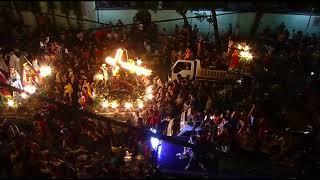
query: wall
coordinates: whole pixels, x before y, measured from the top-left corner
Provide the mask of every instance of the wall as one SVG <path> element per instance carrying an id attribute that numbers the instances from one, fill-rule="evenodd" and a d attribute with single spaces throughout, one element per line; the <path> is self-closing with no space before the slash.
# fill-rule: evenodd
<path id="1" fill-rule="evenodd" d="M 121 19 L 124 24 L 131 24 L 133 17 L 137 12 L 137 10 L 101 10 L 99 13 L 99 22 L 108 23 L 111 21 L 112 23 L 116 23 L 118 19 Z M 156 12 L 151 14 L 152 21 L 159 21 L 168 19 L 172 19 L 183 18 L 174 10 L 159 10 Z M 219 31 L 224 32 L 228 30 L 229 23 L 233 25 L 234 23 L 235 14 L 230 15 L 226 15 L 218 16 L 217 18 L 219 26 Z M 200 31 L 203 35 L 207 35 L 209 31 L 212 35 L 213 26 L 211 25 L 205 20 L 201 22 L 194 18 L 187 19 L 191 25 L 197 25 Z M 159 28 L 166 28 L 168 32 L 173 32 L 176 24 L 181 27 L 185 21 L 181 20 L 162 22 L 157 23 Z M 188 11 L 187 17 L 196 17 L 195 12 Z M 201 11 L 198 13 L 206 13 L 207 15 L 211 14 L 210 11 Z M 217 15 L 219 14 L 230 13 L 227 12 L 217 11 Z"/>
<path id="2" fill-rule="evenodd" d="M 298 31 L 299 30 L 305 32 L 308 22 L 310 16 L 306 15 L 295 15 L 279 14 L 275 14 L 265 13 L 261 19 L 259 27 L 257 32 L 262 32 L 264 28 L 268 25 L 274 30 L 282 23 L 280 22 L 285 22 L 286 28 L 288 28 L 290 32 L 294 29 Z M 238 23 L 240 28 L 239 33 L 243 36 L 248 37 L 255 18 L 255 13 L 226 14 L 232 12 L 222 11 L 216 11 L 219 30 L 220 34 L 222 34 L 228 30 L 230 24 L 232 25 L 233 31 L 235 30 Z M 116 23 L 118 19 L 122 20 L 124 24 L 128 24 L 132 23 L 132 17 L 136 14 L 137 10 L 101 10 L 99 14 L 99 18 L 100 22 L 107 23 L 110 21 Z M 174 10 L 160 10 L 155 13 L 151 13 L 152 15 L 152 21 L 159 21 L 169 19 L 183 18 Z M 201 22 L 199 20 L 194 18 L 189 18 L 189 22 L 192 26 L 196 24 L 199 29 L 200 33 L 205 36 L 209 34 L 211 37 L 213 34 L 213 26 L 211 25 L 205 20 Z M 174 21 L 164 22 L 157 23 L 159 28 L 166 28 L 168 32 L 173 32 L 174 28 L 176 24 L 182 26 L 183 24 L 183 20 L 178 20 Z M 319 34 L 320 30 L 319 26 L 313 26 L 313 22 L 316 18 L 312 16 L 309 24 L 308 33 L 312 33 Z M 196 12 L 189 11 L 187 14 L 187 17 L 194 17 Z M 200 13 L 205 13 L 210 16 L 210 11 L 200 11 Z"/>
<path id="3" fill-rule="evenodd" d="M 279 16 L 275 14 L 266 14 L 262 17 L 261 22 L 259 27 L 259 31 L 262 31 L 266 26 L 270 26 L 271 29 L 274 30 L 282 23 L 280 22 L 284 22 L 286 27 L 291 33 L 294 28 L 297 31 L 301 31 L 305 33 L 308 23 L 310 16 L 306 15 L 283 15 Z M 314 27 L 313 22 L 316 18 L 315 16 L 311 16 L 310 22 L 307 33 L 312 33 L 319 34 L 320 30 L 320 26 L 315 26 Z"/>
<path id="4" fill-rule="evenodd" d="M 217 11 L 217 20 L 220 34 L 224 34 L 228 29 L 230 23 L 235 31 L 237 24 L 239 24 L 240 29 L 239 33 L 243 36 L 248 36 L 255 17 L 255 13 L 248 13 L 232 14 L 222 15 L 231 12 L 221 11 Z M 281 22 L 285 22 L 286 27 L 291 31 L 294 29 L 305 32 L 308 22 L 310 16 L 306 15 L 263 14 L 259 28 L 257 32 L 261 32 L 268 24 L 274 30 Z M 124 24 L 131 24 L 134 16 L 137 12 L 137 10 L 99 10 L 99 22 L 106 23 L 112 22 L 116 23 L 118 19 L 121 19 Z M 95 1 L 83 1 L 83 12 L 84 16 L 83 19 L 98 21 L 98 15 L 95 9 Z M 183 18 L 174 10 L 159 10 L 155 13 L 152 13 L 152 21 L 159 21 L 169 19 Z M 211 25 L 205 20 L 201 22 L 196 19 L 192 18 L 188 20 L 192 26 L 196 24 L 198 27 L 201 34 L 205 36 L 208 35 L 212 36 L 213 32 L 213 26 Z M 176 20 L 178 21 L 173 21 L 158 23 L 159 28 L 166 28 L 168 32 L 173 32 L 175 25 L 178 24 L 179 26 L 183 25 L 183 20 Z M 31 12 L 22 12 L 26 24 L 35 27 L 36 23 L 34 16 Z M 310 33 L 314 33 L 319 34 L 320 30 L 319 26 L 313 26 L 314 16 L 311 19 L 308 31 Z M 56 17 L 57 25 L 63 27 L 67 27 L 67 22 L 66 18 Z M 97 27 L 101 25 L 91 22 L 84 22 L 83 24 L 85 29 Z M 40 3 L 42 12 L 48 12 L 47 9 L 46 2 L 42 1 Z M 58 15 L 64 15 L 60 10 L 59 6 L 61 2 L 55 2 L 58 8 L 54 13 Z M 189 11 L 186 17 L 194 17 L 196 12 Z M 70 20 L 72 26 L 77 27 L 76 20 Z M 211 14 L 210 11 L 200 11 L 200 13 L 206 13 L 207 15 Z M 69 16 L 75 18 L 73 11 Z"/>
<path id="5" fill-rule="evenodd" d="M 89 19 L 87 20 L 97 21 L 95 11 L 95 6 L 94 1 L 84 1 L 83 4 L 83 19 Z M 23 16 L 25 24 L 34 28 L 36 27 L 36 20 L 32 12 L 26 11 L 22 11 L 21 13 Z M 56 16 L 56 23 L 59 27 L 68 28 L 67 19 L 63 17 Z M 60 3 L 64 3 L 61 1 L 57 2 L 54 2 L 56 6 L 55 14 L 64 16 L 66 15 L 62 13 L 60 9 Z M 40 1 L 41 12 L 44 13 L 48 13 L 47 4 L 45 1 Z M 86 29 L 96 27 L 96 23 L 88 22 L 82 22 L 84 28 Z M 70 23 L 72 27 L 77 27 L 77 21 L 73 19 L 70 19 Z M 71 11 L 69 15 L 70 18 L 76 18 L 76 17 L 73 11 Z M 16 12 L 14 11 L 16 18 L 18 18 Z M 48 18 L 51 18 L 50 14 Z"/>

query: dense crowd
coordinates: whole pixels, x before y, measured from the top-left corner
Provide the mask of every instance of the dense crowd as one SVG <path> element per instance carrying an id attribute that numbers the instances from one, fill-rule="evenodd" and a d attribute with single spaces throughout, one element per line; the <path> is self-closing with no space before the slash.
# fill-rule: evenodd
<path id="1" fill-rule="evenodd" d="M 312 133 L 304 143 L 319 142 L 319 104 L 316 100 L 319 96 L 317 86 L 319 70 L 319 38 L 315 36 L 304 36 L 301 31 L 289 33 L 282 23 L 275 33 L 266 28 L 256 42 L 251 44 L 254 55 L 254 63 L 247 65 L 254 78 L 243 77 L 235 82 L 210 83 L 187 79 L 180 76 L 174 82 L 167 82 L 162 78 L 154 82 L 155 87 L 153 105 L 143 113 L 137 112 L 132 120 L 134 125 L 143 128 L 143 126 L 154 127 L 169 135 L 177 135 L 182 127 L 180 122 L 186 120 L 185 126 L 201 127 L 202 131 L 198 133 L 200 143 L 211 145 L 226 153 L 240 148 L 249 151 L 259 150 L 271 154 L 273 159 L 285 160 L 286 164 L 293 165 L 289 155 L 296 147 L 288 128 L 295 130 L 305 129 L 312 125 Z M 11 84 L 17 87 L 28 84 L 43 83 L 33 75 L 39 71 L 40 65 L 45 64 L 54 67 L 54 76 L 48 79 L 48 95 L 69 104 L 73 104 L 83 108 L 92 102 L 92 84 L 95 72 L 99 69 L 105 58 L 121 47 L 129 50 L 130 55 L 143 59 L 156 70 L 167 68 L 178 59 L 200 59 L 205 67 L 213 66 L 219 69 L 240 68 L 238 51 L 233 48 L 229 49 L 231 42 L 229 33 L 223 36 L 223 54 L 218 53 L 212 40 L 202 38 L 196 26 L 192 27 L 177 25 L 173 35 L 169 37 L 165 27 L 160 31 L 155 23 L 143 28 L 137 24 L 130 28 L 124 28 L 120 19 L 114 29 L 111 24 L 104 26 L 94 32 L 82 31 L 69 31 L 59 34 L 40 33 L 40 41 L 32 41 L 25 37 L 10 46 L 20 50 L 12 51 L 6 47 L 2 48 L 1 63 L 1 71 Z M 112 128 L 108 125 L 92 120 L 87 117 L 71 116 L 66 113 L 59 113 L 59 110 L 47 109 L 33 118 L 33 131 L 20 133 L 11 143 L 8 139 L 8 124 L 2 123 L 2 137 L 8 141 L 1 144 L 10 147 L 3 152 L 2 158 L 7 158 L 7 162 L 11 164 L 7 170 L 12 175 L 23 175 L 46 174 L 57 177 L 73 176 L 84 177 L 90 176 L 127 175 L 121 158 L 113 154 L 111 142 Z M 129 146 L 130 152 L 134 152 L 138 149 L 144 149 L 144 143 L 133 134 L 134 140 Z M 12 83 L 17 79 L 21 79 L 21 85 Z M 143 150 L 139 150 L 146 158 L 148 153 Z M 88 143 L 83 145 L 84 139 L 88 139 Z M 232 38 L 235 45 L 238 39 Z M 138 174 L 142 175 L 141 165 Z M 27 36 L 33 33 L 21 33 Z M 33 171 L 42 169 L 42 173 Z"/>
<path id="2" fill-rule="evenodd" d="M 197 136 L 199 143 L 214 147 L 224 152 L 228 152 L 240 149 L 254 152 L 258 151 L 270 155 L 270 158 L 284 165 L 292 167 L 297 165 L 299 161 L 295 153 L 306 151 L 309 158 L 319 159 L 315 154 L 319 140 L 319 104 L 316 100 L 319 96 L 319 87 L 315 84 L 319 83 L 319 52 L 320 40 L 313 33 L 311 37 L 301 35 L 301 31 L 290 33 L 285 28 L 284 24 L 281 24 L 275 33 L 270 33 L 270 29 L 266 28 L 261 35 L 259 42 L 252 44 L 255 56 L 253 65 L 250 67 L 253 78 L 243 76 L 236 82 L 210 83 L 187 79 L 180 76 L 174 82 L 158 82 L 153 108 L 148 111 L 147 124 L 158 127 L 167 135 L 182 135 L 184 130 L 179 131 L 184 128 L 194 132 L 199 126 L 202 130 Z M 237 50 L 233 50 L 228 54 L 231 58 L 230 65 L 233 69 L 235 64 L 239 64 L 239 56 Z M 184 124 L 180 121 L 188 121 Z"/>
<path id="3" fill-rule="evenodd" d="M 190 39 L 190 32 L 184 27 L 176 26 L 173 38 L 169 38 L 165 29 L 161 32 L 155 33 L 158 31 L 155 24 L 151 24 L 145 31 L 141 31 L 138 25 L 129 29 L 121 26 L 122 22 L 119 20 L 117 24 L 118 28 L 110 28 L 111 24 L 101 28 L 94 32 L 77 32 L 67 31 L 64 33 L 55 35 L 43 34 L 40 35 L 40 43 L 36 44 L 32 41 L 27 40 L 22 42 L 18 41 L 16 45 L 27 44 L 29 45 L 20 47 L 6 55 L 3 54 L 2 60 L 4 68 L 1 68 L 11 84 L 20 89 L 22 85 L 35 84 L 40 83 L 35 75 L 39 72 L 39 67 L 44 64 L 54 67 L 54 78 L 49 80 L 51 86 L 50 89 L 55 89 L 54 96 L 58 99 L 71 104 L 82 104 L 92 102 L 92 96 L 94 74 L 101 69 L 100 65 L 104 63 L 105 57 L 112 55 L 119 47 L 127 49 L 130 56 L 145 60 L 146 64 L 152 67 L 159 67 L 167 71 L 172 62 L 180 58 L 190 59 L 204 57 L 204 62 L 214 62 L 209 60 L 209 55 L 207 49 L 202 43 L 190 45 L 189 41 L 195 41 L 199 39 L 197 33 L 198 31 L 196 26 L 191 31 L 193 34 Z M 17 85 L 10 81 L 10 79 L 21 79 L 22 83 Z M 150 34 L 155 34 L 155 37 L 149 37 Z M 4 53 L 9 49 L 4 48 Z M 210 58 L 215 61 L 218 58 Z M 6 68 L 6 64 L 11 66 Z"/>
<path id="4" fill-rule="evenodd" d="M 1 118 L 1 159 L 4 161 L 1 164 L 1 176 L 28 176 L 37 177 L 42 176 L 58 178 L 69 177 L 76 177 L 80 178 L 91 177 L 103 177 L 107 176 L 114 177 L 145 177 L 150 174 L 152 169 L 149 162 L 150 154 L 148 145 L 140 134 L 143 133 L 142 127 L 134 131 L 123 128 L 118 129 L 106 122 L 102 121 L 98 121 L 63 108 L 58 106 L 46 105 L 28 121 L 33 121 L 33 124 L 23 123 L 18 123 Z"/>
<path id="5" fill-rule="evenodd" d="M 204 84 L 197 82 L 191 82 L 181 77 L 179 80 L 160 87 L 156 97 L 158 105 L 149 110 L 149 117 L 147 120 L 150 126 L 158 126 L 161 132 L 169 136 L 175 135 L 182 136 L 194 136 L 201 147 L 207 148 L 201 152 L 205 153 L 214 152 L 217 150 L 226 153 L 239 151 L 260 152 L 269 155 L 270 158 L 286 166 L 292 167 L 296 165 L 295 152 L 315 147 L 317 141 L 314 136 L 317 131 L 317 119 L 320 115 L 314 111 L 311 121 L 300 122 L 297 126 L 294 121 L 303 121 L 300 119 L 293 119 L 291 113 L 294 113 L 291 108 L 296 108 L 298 99 L 292 101 L 293 104 L 287 112 L 279 112 L 275 111 L 270 113 L 262 103 L 268 103 L 269 106 L 275 106 L 274 102 L 269 102 L 269 97 L 260 103 L 254 101 L 250 95 L 253 92 L 247 91 L 241 92 L 242 97 L 238 98 L 240 89 L 245 87 L 240 85 L 232 86 L 228 96 L 230 103 L 229 105 L 218 101 L 223 101 L 224 95 L 219 95 L 219 89 L 223 90 L 223 86 Z M 273 113 L 279 115 L 274 117 Z M 251 86 L 245 86 L 247 89 Z M 312 153 L 317 152 L 314 149 Z"/>

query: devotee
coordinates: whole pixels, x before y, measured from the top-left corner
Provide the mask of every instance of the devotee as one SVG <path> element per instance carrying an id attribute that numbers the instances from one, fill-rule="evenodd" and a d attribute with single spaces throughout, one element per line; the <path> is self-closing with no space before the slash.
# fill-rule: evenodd
<path id="1" fill-rule="evenodd" d="M 19 75 L 22 74 L 22 67 L 21 69 L 22 64 L 20 63 L 20 59 L 18 58 L 16 54 L 17 54 L 17 50 L 16 50 L 10 53 L 10 55 L 9 66 L 15 69 Z"/>
<path id="2" fill-rule="evenodd" d="M 10 66 L 9 72 L 10 70 L 10 74 L 8 79 L 8 83 L 12 86 L 19 89 L 23 89 L 22 83 L 21 82 L 21 78 L 18 72 L 15 68 L 11 67 Z"/>
<path id="3" fill-rule="evenodd" d="M 218 149 L 226 153 L 232 151 L 231 141 L 236 138 L 241 149 L 255 152 L 261 144 L 256 141 L 265 141 L 266 136 L 263 131 L 269 130 L 270 118 L 252 116 L 258 123 L 257 130 L 251 124 L 251 118 L 235 117 L 235 121 L 240 121 L 232 125 L 229 116 L 222 113 L 229 109 L 234 108 L 239 113 L 252 106 L 251 102 L 256 99 L 264 100 L 260 97 L 269 87 L 263 79 L 270 72 L 274 81 L 280 81 L 288 87 L 292 87 L 287 84 L 296 82 L 286 80 L 287 72 L 293 71 L 302 65 L 293 62 L 300 61 L 305 57 L 309 57 L 307 52 L 303 51 L 303 46 L 314 51 L 318 50 L 319 39 L 310 40 L 301 31 L 294 35 L 290 41 L 286 38 L 285 29 L 282 25 L 281 31 L 272 39 L 272 34 L 264 33 L 265 38 L 271 38 L 274 43 L 279 41 L 288 44 L 290 48 L 272 45 L 261 50 L 262 61 L 261 68 L 263 76 L 259 82 L 255 80 L 251 86 L 258 88 L 238 86 L 232 86 L 232 91 L 219 85 L 208 88 L 201 87 L 199 81 L 179 76 L 176 82 L 162 82 L 154 83 L 155 89 L 154 96 L 157 96 L 151 102 L 146 119 L 146 125 L 155 128 L 161 124 L 159 120 L 169 117 L 171 123 L 165 122 L 163 128 L 168 136 L 180 133 L 174 130 L 175 123 L 173 119 L 178 118 L 180 114 L 190 107 L 189 122 L 192 123 L 190 130 L 194 130 L 200 126 L 210 129 L 209 142 L 220 145 Z M 94 87 L 90 84 L 95 76 L 91 71 L 98 69 L 101 63 L 96 63 L 103 59 L 103 50 L 112 52 L 120 46 L 120 39 L 137 53 L 136 57 L 141 57 L 146 53 L 148 57 L 151 51 L 159 51 L 161 56 L 166 57 L 168 61 L 173 63 L 179 59 L 193 59 L 193 54 L 203 63 L 208 60 L 207 66 L 214 65 L 219 68 L 222 60 L 212 61 L 212 59 L 221 59 L 220 54 L 211 52 L 211 46 L 215 44 L 197 36 L 194 43 L 186 43 L 177 38 L 169 38 L 164 35 L 168 32 L 163 32 L 161 41 L 165 42 L 158 48 L 154 46 L 154 39 L 147 40 L 144 48 L 144 38 L 134 41 L 135 34 L 125 30 L 123 27 L 119 27 L 126 38 L 120 38 L 122 34 L 109 28 L 106 35 L 101 31 L 86 34 L 70 32 L 63 41 L 46 38 L 41 39 L 41 56 L 29 51 L 32 56 L 32 66 L 39 75 L 39 65 L 46 61 L 50 62 L 55 69 L 54 74 L 56 81 L 56 89 L 61 95 L 57 99 L 69 104 L 74 102 L 83 109 L 88 107 L 93 97 Z M 71 117 L 53 110 L 45 110 L 52 113 L 52 119 L 56 120 L 56 127 L 51 130 L 44 120 L 36 123 L 35 130 L 28 134 L 27 139 L 36 139 L 41 149 L 46 149 L 50 143 L 57 146 L 49 148 L 49 162 L 55 162 L 56 167 L 47 167 L 55 177 L 67 177 L 85 176 L 95 174 L 92 168 L 94 159 L 90 154 L 94 154 L 94 149 L 102 149 L 109 152 L 116 143 L 117 135 L 113 135 L 111 126 L 105 133 L 109 133 L 111 141 L 108 147 L 103 146 L 99 143 L 101 139 L 99 135 L 101 128 L 97 126 L 86 117 Z M 9 63 L 10 70 L 9 84 L 22 89 L 24 84 L 19 83 L 20 75 L 25 76 L 18 70 L 22 63 L 17 54 L 10 54 Z M 115 154 L 108 153 L 96 155 L 104 159 L 103 166 L 96 166 L 99 172 L 109 174 L 121 171 L 119 166 L 111 165 L 114 159 L 110 160 L 110 156 L 115 156 Z M 15 174 L 23 174 L 22 167 L 28 167 L 28 162 L 20 158 L 23 150 L 15 148 L 8 154 L 12 154 L 12 163 Z M 281 151 L 276 153 L 284 157 L 289 150 L 288 138 L 280 138 L 274 147 L 281 145 Z M 279 76 L 276 69 L 281 61 L 275 61 L 275 57 L 281 55 L 286 65 L 279 65 L 280 68 L 289 67 L 289 71 L 283 71 L 283 75 Z M 236 51 L 228 56 L 231 56 L 231 63 L 223 62 L 236 69 L 239 58 Z M 188 38 L 187 30 L 176 26 L 175 35 Z M 105 73 L 104 65 L 101 65 L 105 81 L 114 78 L 111 73 L 112 69 L 105 70 L 110 74 Z M 308 62 L 303 61 L 303 65 L 309 66 L 312 61 L 317 68 L 317 59 L 312 56 Z M 204 110 L 212 113 L 212 119 L 204 121 Z M 83 145 L 86 152 L 78 154 L 72 151 Z M 140 114 L 133 118 L 141 128 L 142 126 Z M 199 159 L 195 149 L 189 163 Z M 46 133 L 59 138 L 48 138 L 46 143 L 43 137 Z M 43 164 L 48 161 L 38 154 L 31 154 L 42 160 Z M 275 107 L 278 103 L 272 102 L 269 106 L 261 109 L 266 110 L 271 107 Z M 74 40 L 75 36 L 82 42 L 79 48 Z M 6 61 L 4 59 L 0 67 L 5 70 Z M 76 122 L 76 126 L 71 128 L 70 119 Z M 222 94 L 228 94 L 230 103 L 225 103 L 227 98 Z M 50 155 L 52 151 L 61 155 L 61 157 L 53 157 L 58 155 Z M 50 56 L 50 51 L 54 51 L 55 61 Z M 273 112 L 265 114 L 277 114 L 277 107 Z M 35 168 L 42 169 L 41 165 L 35 164 Z M 281 93 L 284 95 L 289 92 L 284 89 Z M 195 138 L 193 135 L 190 142 L 194 143 Z M 82 133 L 75 132 L 78 127 Z M 296 88 L 287 88 L 293 92 Z M 263 122 L 259 123 L 259 120 L 264 118 Z M 197 27 L 192 30 L 198 32 Z M 311 74 L 305 70 L 304 74 Z M 250 93 L 247 89 L 254 89 Z M 282 100 L 286 101 L 290 105 L 290 100 Z M 204 169 L 204 165 L 197 164 Z M 304 83 L 307 87 L 312 85 Z M 121 155 L 116 158 L 121 160 Z M 54 47 L 50 50 L 50 44 Z M 75 131 L 69 132 L 70 128 Z M 79 53 L 80 48 L 83 52 Z"/>
<path id="4" fill-rule="evenodd" d="M 194 145 L 196 147 L 191 148 L 191 152 L 190 150 L 189 153 L 190 159 L 186 167 L 185 166 L 185 170 L 188 170 L 190 167 L 192 163 L 196 163 L 203 171 L 207 171 L 207 170 L 204 165 L 201 161 L 200 153 L 201 155 L 202 153 L 203 152 L 199 149 L 202 148 L 197 145 L 199 145 L 199 141 L 197 137 L 198 136 L 192 135 L 189 140 L 190 144 Z"/>

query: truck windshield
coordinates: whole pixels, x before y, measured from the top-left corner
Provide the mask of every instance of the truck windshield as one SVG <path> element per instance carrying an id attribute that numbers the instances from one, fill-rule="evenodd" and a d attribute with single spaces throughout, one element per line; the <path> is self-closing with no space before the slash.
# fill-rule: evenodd
<path id="1" fill-rule="evenodd" d="M 174 68 L 174 73 L 178 73 L 183 70 L 190 70 L 191 68 L 191 63 L 187 62 L 178 62 Z"/>

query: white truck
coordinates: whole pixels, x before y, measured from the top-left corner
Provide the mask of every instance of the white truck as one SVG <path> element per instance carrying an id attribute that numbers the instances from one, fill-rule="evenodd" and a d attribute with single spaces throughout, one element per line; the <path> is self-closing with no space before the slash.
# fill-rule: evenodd
<path id="1" fill-rule="evenodd" d="M 177 78 L 179 73 L 184 78 L 189 76 L 190 79 L 195 79 L 211 81 L 216 81 L 228 79 L 233 79 L 234 75 L 227 72 L 229 71 L 223 70 L 217 70 L 209 68 L 203 68 L 201 65 L 200 60 L 195 59 L 197 60 L 177 60 L 172 66 L 169 75 L 168 79 L 172 81 L 176 80 Z"/>

